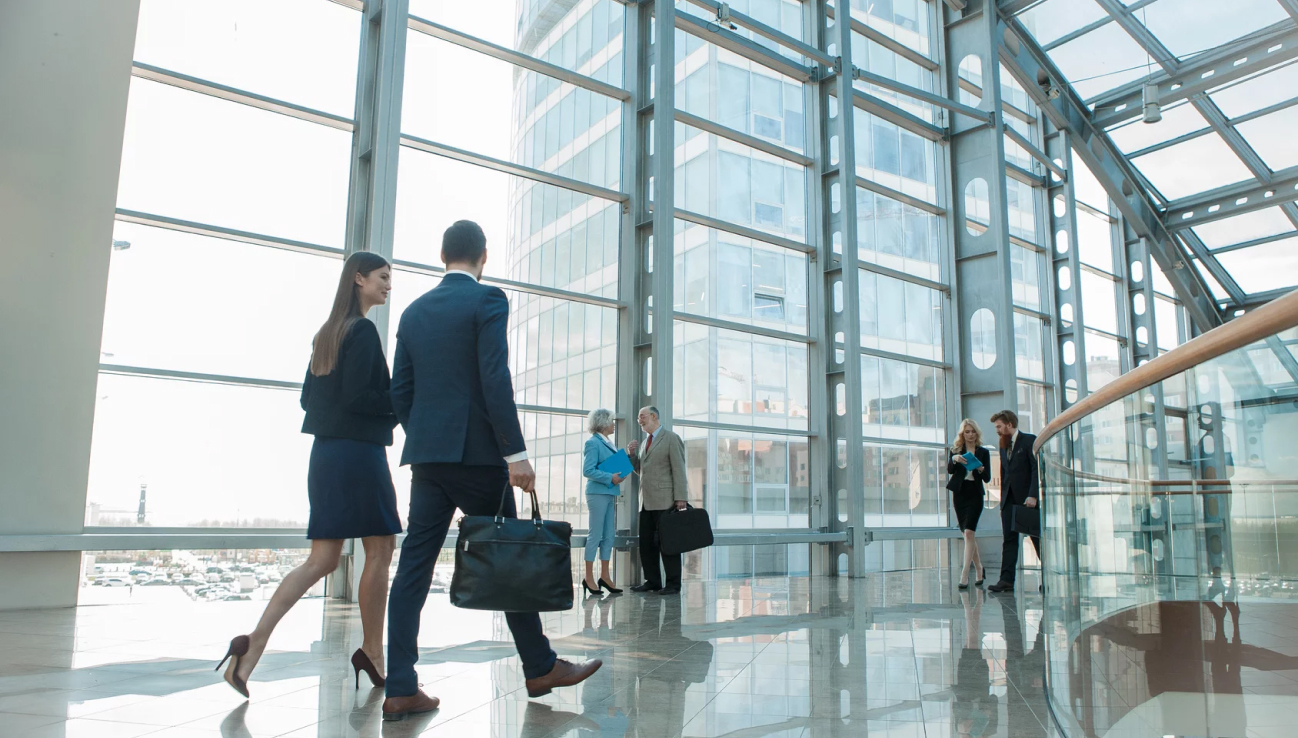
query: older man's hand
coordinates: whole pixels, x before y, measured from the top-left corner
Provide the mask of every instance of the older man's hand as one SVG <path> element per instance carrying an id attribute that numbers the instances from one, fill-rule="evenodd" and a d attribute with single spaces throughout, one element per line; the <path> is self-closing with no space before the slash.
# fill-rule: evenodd
<path id="1" fill-rule="evenodd" d="M 535 477 L 535 473 L 532 466 L 527 459 L 515 462 L 509 464 L 509 482 L 512 486 L 520 488 L 525 492 L 530 493 L 534 491 Z"/>

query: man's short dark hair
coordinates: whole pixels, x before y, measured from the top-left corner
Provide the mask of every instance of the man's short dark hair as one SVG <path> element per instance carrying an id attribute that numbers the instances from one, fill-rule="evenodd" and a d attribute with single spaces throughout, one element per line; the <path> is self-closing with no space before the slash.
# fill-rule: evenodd
<path id="1" fill-rule="evenodd" d="M 1012 427 L 1019 428 L 1019 419 L 1016 413 L 1007 409 L 995 413 L 990 419 L 993 424 L 1000 421 Z"/>
<path id="2" fill-rule="evenodd" d="M 466 263 L 477 264 L 481 259 L 486 247 L 485 233 L 477 223 L 469 220 L 461 220 L 454 223 L 444 232 L 441 255 L 445 264 Z"/>

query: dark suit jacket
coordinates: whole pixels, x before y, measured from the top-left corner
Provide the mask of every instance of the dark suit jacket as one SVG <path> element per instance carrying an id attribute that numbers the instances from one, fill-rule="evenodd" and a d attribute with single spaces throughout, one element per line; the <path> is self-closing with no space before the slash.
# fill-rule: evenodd
<path id="1" fill-rule="evenodd" d="M 979 469 L 974 470 L 974 481 L 978 482 L 981 492 L 985 492 L 984 484 L 990 481 L 991 476 L 990 465 L 990 453 L 985 447 L 979 446 L 974 451 L 975 456 L 982 465 Z M 964 480 L 968 471 L 967 467 L 951 460 L 952 454 L 948 453 L 947 471 L 948 475 L 959 475 L 960 480 Z"/>
<path id="2" fill-rule="evenodd" d="M 321 437 L 350 439 L 388 446 L 392 445 L 396 420 L 389 397 L 389 371 L 377 329 L 369 319 L 361 318 L 354 323 L 342 341 L 334 370 L 328 375 L 317 377 L 307 370 L 300 398 L 300 404 L 305 413 L 301 432 Z"/>
<path id="3" fill-rule="evenodd" d="M 1000 450 L 1001 464 L 1001 485 L 1002 493 L 1001 508 L 1008 504 L 1024 504 L 1027 498 L 1038 498 L 1039 494 L 1038 466 L 1032 448 L 1037 436 L 1020 432 L 1012 449 Z"/>
<path id="4" fill-rule="evenodd" d="M 414 301 L 403 314 L 398 329 L 391 390 L 392 406 L 406 433 L 401 464 L 454 463 L 477 466 L 505 466 L 504 457 L 526 451 L 516 407 L 509 368 L 506 332 L 509 308 L 505 294 L 497 287 L 482 285 L 467 275 L 451 274 L 443 278 L 439 285 Z"/>

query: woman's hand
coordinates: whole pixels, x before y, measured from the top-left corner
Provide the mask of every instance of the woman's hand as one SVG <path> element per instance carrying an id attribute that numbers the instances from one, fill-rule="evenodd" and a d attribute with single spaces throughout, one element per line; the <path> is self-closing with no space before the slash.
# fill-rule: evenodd
<path id="1" fill-rule="evenodd" d="M 968 465 L 968 459 L 962 455 L 952 455 L 952 462 L 959 463 L 964 465 Z"/>
<path id="2" fill-rule="evenodd" d="M 614 485 L 620 484 L 625 478 L 625 476 L 614 473 L 616 474 L 612 474 L 611 483 Z"/>

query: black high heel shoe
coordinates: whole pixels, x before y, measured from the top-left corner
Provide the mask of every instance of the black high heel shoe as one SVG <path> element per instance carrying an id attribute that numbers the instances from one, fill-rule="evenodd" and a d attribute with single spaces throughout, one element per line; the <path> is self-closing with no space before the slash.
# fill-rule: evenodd
<path id="1" fill-rule="evenodd" d="M 236 674 L 240 658 L 246 656 L 250 647 L 250 638 L 246 635 L 241 635 L 236 637 L 231 641 L 226 654 L 214 670 L 219 671 L 228 659 L 230 663 L 223 677 L 225 681 L 245 698 L 250 697 L 246 682 Z"/>
<path id="2" fill-rule="evenodd" d="M 583 589 L 585 590 L 586 595 L 590 595 L 601 596 L 601 590 L 597 588 L 593 589 L 589 586 L 583 577 L 582 582 Z"/>
<path id="3" fill-rule="evenodd" d="M 975 586 L 983 586 L 985 579 L 985 567 L 983 567 L 980 573 L 979 578 L 974 582 Z"/>
<path id="4" fill-rule="evenodd" d="M 618 588 L 602 578 L 600 578 L 597 582 L 602 589 L 606 590 L 611 594 L 619 594 L 623 593 L 623 589 Z"/>
<path id="5" fill-rule="evenodd" d="M 361 671 L 365 672 L 370 680 L 374 688 L 385 686 L 385 678 L 380 675 L 372 660 L 364 653 L 362 649 L 357 649 L 353 654 L 351 658 L 351 664 L 355 670 L 356 689 L 359 689 L 359 675 Z"/>

